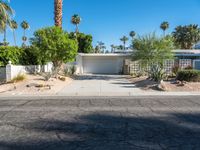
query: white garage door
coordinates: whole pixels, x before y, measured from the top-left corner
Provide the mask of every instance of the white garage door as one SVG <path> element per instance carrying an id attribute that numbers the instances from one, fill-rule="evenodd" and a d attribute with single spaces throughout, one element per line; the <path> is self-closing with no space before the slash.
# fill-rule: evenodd
<path id="1" fill-rule="evenodd" d="M 115 57 L 83 57 L 83 71 L 84 73 L 101 74 L 119 74 L 119 72 L 118 59 Z"/>

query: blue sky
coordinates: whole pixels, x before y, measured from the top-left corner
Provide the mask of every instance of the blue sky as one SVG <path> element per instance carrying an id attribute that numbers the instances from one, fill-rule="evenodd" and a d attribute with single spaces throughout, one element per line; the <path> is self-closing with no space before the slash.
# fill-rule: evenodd
<path id="1" fill-rule="evenodd" d="M 156 31 L 157 34 L 162 34 L 159 28 L 161 21 L 168 21 L 170 24 L 170 30 L 167 32 L 171 32 L 178 25 L 183 25 L 192 23 L 195 24 L 200 24 L 200 0 L 64 0 L 63 13 L 63 28 L 68 31 L 74 31 L 75 27 L 70 23 L 70 19 L 73 14 L 78 14 L 82 17 L 82 21 L 80 27 L 80 31 L 85 33 L 92 34 L 94 38 L 94 46 L 97 41 L 102 41 L 106 44 L 109 49 L 111 44 L 117 45 L 121 43 L 119 39 L 124 35 L 128 35 L 131 30 L 135 31 L 140 35 L 141 35 Z M 29 22 L 31 27 L 29 31 L 27 31 L 27 35 L 31 37 L 34 31 L 40 28 L 47 26 L 52 26 L 54 23 L 53 19 L 54 15 L 53 16 L 54 5 L 53 7 L 54 0 L 11 0 L 11 7 L 15 10 L 16 14 L 14 19 L 19 23 L 25 20 Z M 16 33 L 17 33 L 18 45 L 21 45 L 22 29 L 18 29 Z M 8 41 L 13 45 L 13 40 L 11 31 L 8 31 Z M 3 35 L 1 35 L 0 40 L 2 40 Z"/>

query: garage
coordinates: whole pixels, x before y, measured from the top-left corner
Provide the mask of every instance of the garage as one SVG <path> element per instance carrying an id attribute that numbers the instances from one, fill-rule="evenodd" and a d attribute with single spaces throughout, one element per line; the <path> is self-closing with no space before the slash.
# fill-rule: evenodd
<path id="1" fill-rule="evenodd" d="M 77 57 L 77 73 L 80 74 L 118 74 L 122 73 L 123 69 L 123 66 L 124 60 L 130 57 L 130 55 L 124 54 L 79 54 Z"/>
<path id="2" fill-rule="evenodd" d="M 84 73 L 99 74 L 119 74 L 120 70 L 118 68 L 118 59 L 115 57 L 101 57 L 95 56 L 97 57 L 84 57 L 83 60 L 83 71 Z"/>

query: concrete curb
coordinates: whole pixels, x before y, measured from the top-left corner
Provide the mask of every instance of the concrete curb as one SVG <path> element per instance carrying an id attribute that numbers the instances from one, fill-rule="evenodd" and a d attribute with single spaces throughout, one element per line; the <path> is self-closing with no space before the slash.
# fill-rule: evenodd
<path id="1" fill-rule="evenodd" d="M 20 99 L 24 100 L 41 99 L 47 99 L 52 100 L 50 99 L 55 99 L 60 98 L 58 99 L 73 98 L 83 98 L 81 99 L 88 98 L 103 98 L 107 97 L 112 98 L 122 97 L 126 98 L 137 97 L 152 97 L 169 96 L 173 97 L 176 96 L 180 97 L 191 96 L 200 96 L 200 92 L 146 92 L 142 93 L 101 93 L 101 96 L 100 93 L 72 93 L 65 95 L 63 94 L 62 96 L 61 94 L 57 95 L 1 95 L 0 93 L 0 100 L 5 99 Z"/>

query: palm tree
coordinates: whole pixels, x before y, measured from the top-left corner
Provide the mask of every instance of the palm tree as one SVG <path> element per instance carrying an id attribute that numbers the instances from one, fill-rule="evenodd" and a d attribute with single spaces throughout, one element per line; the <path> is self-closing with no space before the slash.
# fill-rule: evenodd
<path id="1" fill-rule="evenodd" d="M 18 25 L 16 21 L 14 20 L 12 20 L 11 23 L 11 28 L 13 31 L 13 35 L 15 46 L 17 46 L 16 42 L 16 38 L 15 31 L 18 27 Z"/>
<path id="2" fill-rule="evenodd" d="M 11 19 L 10 19 L 14 13 L 14 12 L 7 2 L 2 0 L 0 0 L 0 32 L 3 33 L 4 33 L 3 44 L 4 46 L 8 45 L 6 37 L 6 32 L 7 26 L 8 24 L 10 27 L 10 23 Z"/>
<path id="3" fill-rule="evenodd" d="M 111 47 L 111 52 L 114 52 L 116 48 L 116 46 L 112 44 Z"/>
<path id="4" fill-rule="evenodd" d="M 132 39 L 133 41 L 136 34 L 135 31 L 131 31 L 129 35 Z"/>
<path id="5" fill-rule="evenodd" d="M 124 36 L 120 39 L 123 43 L 124 47 L 123 46 L 124 50 L 126 50 L 126 42 L 130 39 L 128 37 Z"/>
<path id="6" fill-rule="evenodd" d="M 169 23 L 165 21 L 162 23 L 161 23 L 160 27 L 163 31 L 164 36 L 167 34 L 165 33 L 166 31 L 169 27 Z"/>
<path id="7" fill-rule="evenodd" d="M 61 28 L 62 28 L 62 16 L 63 12 L 62 14 L 63 7 L 62 9 L 63 5 L 63 0 L 54 0 L 54 18 L 55 26 L 57 26 Z"/>
<path id="8" fill-rule="evenodd" d="M 29 24 L 25 21 L 24 20 L 21 24 L 21 26 L 24 30 L 24 34 L 22 38 L 23 42 L 23 45 L 24 47 L 27 40 L 26 34 L 26 30 L 30 28 Z"/>
<path id="9" fill-rule="evenodd" d="M 3 17 L 6 22 L 9 20 L 10 20 L 10 18 L 14 13 L 14 12 L 7 2 L 10 2 L 7 0 L 8 1 L 3 0 L 5 1 L 1 0 L 0 1 L 0 13 L 2 17 Z"/>
<path id="10" fill-rule="evenodd" d="M 100 50 L 101 51 L 104 53 L 104 49 L 106 49 L 105 45 L 106 44 L 101 41 L 99 41 L 97 42 Z"/>
<path id="11" fill-rule="evenodd" d="M 78 26 L 79 25 L 81 21 L 81 17 L 77 14 L 73 15 L 71 19 L 71 23 L 75 25 L 76 27 L 76 33 L 80 32 L 79 31 Z"/>

